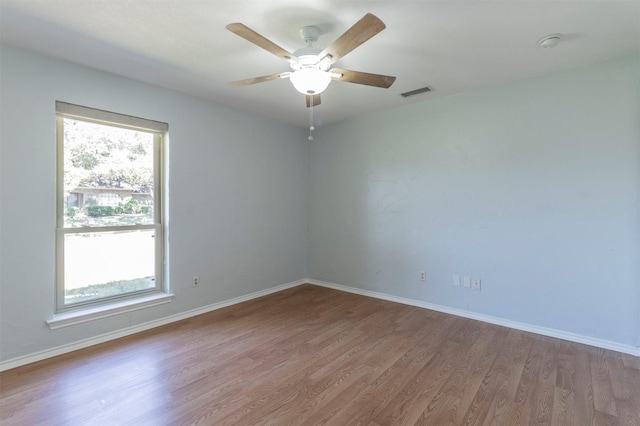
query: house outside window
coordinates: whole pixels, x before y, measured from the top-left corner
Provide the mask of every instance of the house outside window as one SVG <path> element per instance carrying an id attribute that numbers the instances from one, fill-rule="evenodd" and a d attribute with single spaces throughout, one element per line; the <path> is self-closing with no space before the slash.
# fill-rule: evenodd
<path id="1" fill-rule="evenodd" d="M 163 154 L 168 124 L 56 101 L 57 180 L 56 291 L 56 312 L 60 313 L 142 297 L 165 291 L 164 273 L 163 162 Z"/>

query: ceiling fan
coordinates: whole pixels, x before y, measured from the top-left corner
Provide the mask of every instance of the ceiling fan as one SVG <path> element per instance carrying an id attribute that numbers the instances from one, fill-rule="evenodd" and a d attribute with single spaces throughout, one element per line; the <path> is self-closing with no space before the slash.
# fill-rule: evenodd
<path id="1" fill-rule="evenodd" d="M 384 29 L 385 25 L 379 18 L 369 12 L 329 46 L 323 50 L 311 46 L 319 38 L 320 30 L 315 26 L 305 26 L 300 31 L 301 37 L 308 46 L 291 53 L 241 23 L 233 23 L 226 26 L 228 30 L 275 55 L 289 62 L 291 71 L 279 73 L 237 81 L 228 84 L 233 87 L 238 87 L 284 78 L 289 78 L 296 89 L 306 96 L 306 107 L 320 105 L 320 93 L 325 90 L 332 80 L 360 84 L 377 87 L 387 88 L 392 85 L 396 77 L 329 67 L 344 56 Z"/>

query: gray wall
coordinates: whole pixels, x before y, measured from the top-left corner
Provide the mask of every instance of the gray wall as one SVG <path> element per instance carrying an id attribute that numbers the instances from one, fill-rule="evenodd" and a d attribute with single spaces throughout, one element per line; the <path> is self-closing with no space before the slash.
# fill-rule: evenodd
<path id="1" fill-rule="evenodd" d="M 640 347 L 640 61 L 633 57 L 403 107 L 322 128 L 310 147 L 309 272 L 311 278 L 548 328 Z M 450 285 L 454 274 L 482 278 L 481 293 Z M 417 280 L 421 269 L 427 272 L 427 282 Z"/>
<path id="2" fill-rule="evenodd" d="M 1 254 L 1 298 L 0 359 L 5 360 L 66 344 L 302 279 L 307 275 L 307 165 L 308 143 L 304 130 L 248 115 L 177 93 L 10 48 L 1 50 L 1 206 L 0 210 Z M 44 322 L 52 317 L 54 306 L 55 166 L 55 100 L 73 103 L 166 122 L 170 125 L 169 159 L 170 287 L 176 297 L 172 303 L 53 331 Z M 200 288 L 191 288 L 192 275 L 200 275 Z"/>
<path id="3" fill-rule="evenodd" d="M 640 59 L 618 60 L 446 98 L 432 100 L 320 128 L 311 144 L 304 131 L 163 89 L 10 48 L 1 49 L 0 210 L 0 361 L 76 342 L 308 277 L 634 346 L 640 346 Z M 53 331 L 44 324 L 53 314 L 54 295 L 55 169 L 54 106 L 55 99 L 167 122 L 170 126 L 170 285 L 176 297 L 172 303 Z M 450 285 L 453 273 L 483 278 L 481 293 Z M 200 289 L 191 288 L 191 276 L 200 275 Z M 427 271 L 427 282 L 418 281 L 419 270 Z"/>

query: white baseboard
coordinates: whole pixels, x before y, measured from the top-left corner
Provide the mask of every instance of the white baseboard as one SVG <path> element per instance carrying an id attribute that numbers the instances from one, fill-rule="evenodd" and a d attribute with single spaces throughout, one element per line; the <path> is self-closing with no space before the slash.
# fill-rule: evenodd
<path id="1" fill-rule="evenodd" d="M 315 285 L 321 286 L 352 293 L 376 298 L 428 309 L 485 322 L 510 328 L 573 342 L 624 353 L 640 357 L 640 347 L 636 347 L 632 346 L 555 329 L 538 326 L 490 316 L 422 301 L 389 295 L 384 293 L 375 292 L 323 281 L 308 278 L 305 282 Z"/>
<path id="2" fill-rule="evenodd" d="M 304 279 L 274 287 L 203 307 L 191 310 L 152 321 L 118 330 L 90 338 L 23 356 L 0 362 L 0 372 L 74 351 L 140 332 L 223 308 L 229 306 L 301 285 L 308 282 Z"/>
<path id="3" fill-rule="evenodd" d="M 527 324 L 430 303 L 342 285 L 313 279 L 303 279 L 274 287 L 203 307 L 104 334 L 42 351 L 0 362 L 0 372 L 109 341 L 209 312 L 294 287 L 307 283 L 319 286 L 423 308 L 498 325 L 542 335 L 633 355 L 640 356 L 640 348 L 554 329 Z"/>

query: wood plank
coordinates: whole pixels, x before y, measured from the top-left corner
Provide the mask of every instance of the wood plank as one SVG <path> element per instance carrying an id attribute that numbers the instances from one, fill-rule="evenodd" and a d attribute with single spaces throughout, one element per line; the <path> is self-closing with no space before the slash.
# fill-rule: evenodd
<path id="1" fill-rule="evenodd" d="M 531 416 L 533 421 L 540 425 L 550 425 L 552 421 L 552 414 L 554 406 L 557 375 L 557 349 L 550 345 L 546 345 L 541 364 L 541 367 L 533 397 L 533 406 L 531 412 Z"/>
<path id="2" fill-rule="evenodd" d="M 512 356 L 507 365 L 507 371 L 503 371 L 503 378 L 494 398 L 490 403 L 492 406 L 487 416 L 487 423 L 494 425 L 506 425 L 511 423 L 513 418 L 521 419 L 524 413 L 522 409 L 515 403 L 515 398 L 524 369 L 525 364 L 531 349 L 532 341 L 531 337 L 523 332 L 512 330 L 509 333 L 516 334 L 520 338 L 515 342 Z"/>
<path id="3" fill-rule="evenodd" d="M 506 337 L 496 358 L 482 384 L 473 403 L 474 408 L 465 415 L 470 420 L 482 416 L 484 424 L 507 424 L 504 416 L 505 410 L 513 399 L 515 392 L 516 386 L 510 383 L 516 382 L 515 378 L 520 377 L 523 363 L 515 363 L 516 358 L 523 358 L 518 352 L 521 337 L 524 333 L 514 330 L 508 330 Z"/>
<path id="4" fill-rule="evenodd" d="M 592 381 L 590 355 L 591 351 L 589 349 L 582 351 L 577 351 L 575 357 L 575 394 L 574 399 L 576 411 L 574 412 L 576 420 L 576 424 L 583 424 L 588 425 L 593 424 L 595 417 L 595 412 L 593 392 Z"/>
<path id="5" fill-rule="evenodd" d="M 594 399 L 594 406 L 597 411 L 616 417 L 618 415 L 615 402 L 613 389 L 607 364 L 604 350 L 599 350 L 596 356 L 591 358 L 591 366 L 592 380 Z"/>
<path id="6" fill-rule="evenodd" d="M 578 424 L 574 414 L 576 410 L 574 400 L 574 391 L 558 387 L 556 387 L 554 394 L 553 409 L 551 421 L 551 425 L 556 426 L 573 425 Z"/>
<path id="7" fill-rule="evenodd" d="M 410 379 L 380 411 L 374 420 L 380 424 L 412 424 L 420 415 L 423 410 L 421 405 L 421 401 L 430 400 L 438 391 L 442 384 L 451 375 L 455 348 L 451 347 L 451 351 L 438 351 L 434 357 L 430 358 L 428 362 L 412 375 Z"/>

